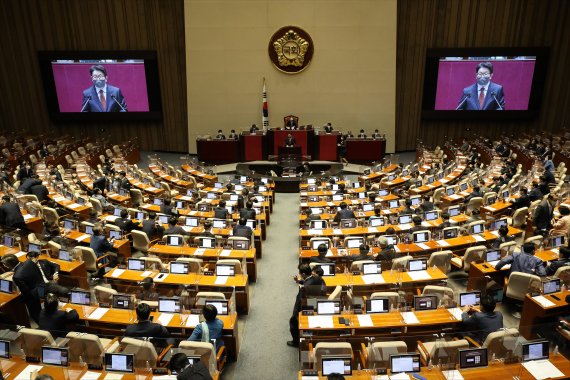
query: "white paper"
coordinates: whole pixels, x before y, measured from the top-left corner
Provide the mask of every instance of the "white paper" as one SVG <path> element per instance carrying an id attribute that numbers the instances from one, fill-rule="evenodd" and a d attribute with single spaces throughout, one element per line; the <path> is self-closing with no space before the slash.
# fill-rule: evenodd
<path id="1" fill-rule="evenodd" d="M 87 234 L 84 234 L 75 239 L 76 240 L 79 242 L 80 242 L 86 239 L 90 238 L 91 235 Z"/>
<path id="2" fill-rule="evenodd" d="M 374 233 L 378 232 L 378 231 L 377 227 L 368 227 L 368 233 Z"/>
<path id="3" fill-rule="evenodd" d="M 200 322 L 200 316 L 197 314 L 190 314 L 187 319 L 186 322 L 185 326 L 188 327 L 193 327 L 197 326 Z"/>
<path id="4" fill-rule="evenodd" d="M 157 318 L 157 322 L 164 326 L 167 326 L 173 318 L 174 314 L 168 313 L 161 313 L 158 319 Z"/>
<path id="5" fill-rule="evenodd" d="M 153 380 L 171 380 L 169 379 L 176 380 L 177 378 L 177 376 L 175 375 L 162 375 L 160 376 L 152 376 Z"/>
<path id="6" fill-rule="evenodd" d="M 227 249 L 223 249 L 220 254 L 221 257 L 225 257 L 230 256 L 231 252 L 231 250 Z"/>
<path id="7" fill-rule="evenodd" d="M 329 249 L 328 249 L 326 254 L 325 257 L 331 257 L 333 256 L 333 252 Z"/>
<path id="8" fill-rule="evenodd" d="M 555 306 L 555 303 L 554 303 L 543 296 L 536 296 L 532 298 L 544 307 L 550 307 Z"/>
<path id="9" fill-rule="evenodd" d="M 301 380 L 317 380 L 320 378 L 317 376 L 303 376 L 302 375 Z"/>
<path id="10" fill-rule="evenodd" d="M 21 251 L 18 252 L 14 255 L 19 258 L 26 255 L 28 253 Z"/>
<path id="11" fill-rule="evenodd" d="M 373 327 L 373 323 L 370 315 L 363 315 L 359 314 L 358 316 L 357 314 L 358 321 L 360 326 L 365 327 Z"/>
<path id="12" fill-rule="evenodd" d="M 555 248 L 550 250 L 551 252 L 557 254 L 558 256 L 559 252 L 559 248 Z"/>
<path id="13" fill-rule="evenodd" d="M 531 374 L 535 379 L 539 380 L 551 378 L 563 377 L 564 373 L 562 372 L 548 360 L 538 360 L 526 362 L 522 364 Z"/>
<path id="14" fill-rule="evenodd" d="M 307 207 L 308 206 L 306 202 L 301 202 L 301 207 Z"/>
<path id="15" fill-rule="evenodd" d="M 147 191 L 154 191 L 158 190 L 157 188 L 150 186 L 145 189 Z"/>
<path id="16" fill-rule="evenodd" d="M 415 316 L 414 312 L 402 312 L 401 314 L 405 324 L 418 324 L 420 323 L 416 316 Z"/>
<path id="17" fill-rule="evenodd" d="M 322 233 L 322 231 L 321 230 L 309 229 L 307 232 L 308 235 L 321 235 Z"/>
<path id="18" fill-rule="evenodd" d="M 407 230 L 412 228 L 411 224 L 407 223 L 405 224 L 400 224 L 399 227 L 400 230 Z"/>
<path id="19" fill-rule="evenodd" d="M 485 242 L 486 240 L 485 238 L 479 235 L 472 235 L 475 240 L 475 241 L 480 242 Z"/>
<path id="20" fill-rule="evenodd" d="M 103 380 L 122 380 L 123 376 L 122 374 L 114 373 L 106 373 L 105 378 L 104 376 Z"/>
<path id="21" fill-rule="evenodd" d="M 199 248 L 195 250 L 194 255 L 199 256 L 204 254 L 206 250 L 205 248 Z"/>
<path id="22" fill-rule="evenodd" d="M 109 309 L 107 308 L 102 308 L 100 307 L 96 309 L 86 318 L 96 320 L 100 320 L 105 314 Z"/>
<path id="23" fill-rule="evenodd" d="M 331 207 L 335 206 L 335 203 L 333 202 L 327 202 L 327 204 L 330 208 Z"/>
<path id="24" fill-rule="evenodd" d="M 214 283 L 216 285 L 225 285 L 228 279 L 228 276 L 217 276 L 217 277 Z"/>
<path id="25" fill-rule="evenodd" d="M 333 328 L 334 326 L 333 317 L 331 316 L 308 316 L 309 328 Z"/>
<path id="26" fill-rule="evenodd" d="M 58 196 L 52 199 L 56 202 L 59 202 L 64 200 L 67 199 L 63 196 Z"/>
<path id="27" fill-rule="evenodd" d="M 24 220 L 26 221 L 33 218 L 34 216 L 30 214 L 26 214 L 24 215 L 23 216 Z"/>
<path id="28" fill-rule="evenodd" d="M 338 235 L 342 235 L 343 233 L 344 232 L 340 229 L 333 229 L 333 234 Z"/>
<path id="29" fill-rule="evenodd" d="M 492 231 L 490 231 L 490 233 L 497 237 L 499 236 L 499 232 L 496 230 Z"/>
<path id="30" fill-rule="evenodd" d="M 81 207 L 81 205 L 76 203 L 72 203 L 66 206 L 72 209 L 75 209 Z"/>
<path id="31" fill-rule="evenodd" d="M 31 373 L 35 371 L 39 371 L 44 367 L 41 365 L 28 365 L 14 378 L 17 380 L 30 380 L 31 374 Z"/>
<path id="32" fill-rule="evenodd" d="M 457 320 L 462 320 L 462 313 L 463 313 L 461 309 L 457 307 L 455 308 L 451 308 L 447 309 L 453 317 Z"/>
<path id="33" fill-rule="evenodd" d="M 410 380 L 410 376 L 408 374 L 404 373 L 399 373 L 397 374 L 385 375 L 377 376 L 375 377 L 379 380 Z"/>
<path id="34" fill-rule="evenodd" d="M 399 252 L 397 253 L 401 252 L 398 246 L 395 245 L 393 248 L 394 248 L 395 252 Z"/>
<path id="35" fill-rule="evenodd" d="M 385 280 L 384 280 L 382 275 L 380 274 L 369 274 L 367 275 L 363 275 L 362 278 L 365 284 L 385 283 Z"/>
<path id="36" fill-rule="evenodd" d="M 140 276 L 142 277 L 146 277 L 145 278 L 150 276 L 152 273 L 152 271 L 145 271 L 143 272 L 142 272 Z"/>
<path id="37" fill-rule="evenodd" d="M 422 280 L 427 280 L 432 278 L 430 274 L 426 271 L 424 270 L 420 270 L 422 271 L 415 271 L 407 272 L 410 278 L 415 281 Z"/>
<path id="38" fill-rule="evenodd" d="M 114 222 L 118 217 L 114 215 L 109 215 L 104 218 L 107 221 Z"/>
<path id="39" fill-rule="evenodd" d="M 462 380 L 464 379 L 460 372 L 457 370 L 445 370 L 443 371 L 442 371 L 447 380 Z"/>
<path id="40" fill-rule="evenodd" d="M 461 198 L 461 196 L 457 194 L 453 194 L 449 196 L 448 197 L 455 200 Z"/>
<path id="41" fill-rule="evenodd" d="M 90 371 L 86 371 L 81 378 L 81 380 L 98 380 L 101 375 L 101 373 L 94 372 Z"/>
<path id="42" fill-rule="evenodd" d="M 111 276 L 115 278 L 117 278 L 121 276 L 125 271 L 125 269 L 123 269 L 115 268 L 113 271 Z"/>
<path id="43" fill-rule="evenodd" d="M 436 241 L 439 246 L 445 247 L 450 245 L 449 243 L 444 240 L 438 240 Z"/>
<path id="44" fill-rule="evenodd" d="M 432 248 L 430 247 L 424 243 L 416 243 L 417 246 L 425 250 L 428 250 Z"/>

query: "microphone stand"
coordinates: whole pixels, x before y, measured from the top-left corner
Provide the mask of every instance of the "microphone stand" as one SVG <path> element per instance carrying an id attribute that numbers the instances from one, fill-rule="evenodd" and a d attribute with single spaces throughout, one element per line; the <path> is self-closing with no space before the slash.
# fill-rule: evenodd
<path id="1" fill-rule="evenodd" d="M 499 107 L 499 110 L 504 110 L 504 109 L 501 105 L 496 97 L 496 93 L 494 92 L 491 93 L 491 94 L 493 98 Z"/>
<path id="2" fill-rule="evenodd" d="M 470 94 L 466 94 L 460 103 L 456 108 L 455 110 L 459 110 L 463 105 L 471 96 Z"/>
<path id="3" fill-rule="evenodd" d="M 123 112 L 127 112 L 127 111 L 120 103 L 116 98 L 117 97 L 113 94 L 112 93 L 111 97 L 115 102 L 115 103 L 119 105 L 119 106 Z"/>
<path id="4" fill-rule="evenodd" d="M 87 96 L 86 100 L 80 112 L 84 112 L 85 108 L 91 99 L 91 96 Z"/>

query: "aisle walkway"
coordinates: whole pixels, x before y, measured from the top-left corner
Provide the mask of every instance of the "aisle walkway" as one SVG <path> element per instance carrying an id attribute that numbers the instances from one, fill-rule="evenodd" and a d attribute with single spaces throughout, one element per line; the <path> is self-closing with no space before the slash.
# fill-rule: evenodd
<path id="1" fill-rule="evenodd" d="M 240 323 L 241 345 L 239 360 L 225 371 L 222 376 L 224 380 L 276 379 L 295 379 L 298 368 L 298 351 L 286 345 L 286 341 L 291 339 L 288 327 L 288 321 L 291 315 L 297 290 L 291 277 L 296 273 L 298 261 L 298 222 L 299 194 L 290 194 L 278 193 L 270 225 L 267 230 L 267 240 L 263 242 L 263 257 L 258 263 L 258 280 L 251 288 L 250 300 L 251 304 L 249 316 L 239 318 L 246 323 Z"/>

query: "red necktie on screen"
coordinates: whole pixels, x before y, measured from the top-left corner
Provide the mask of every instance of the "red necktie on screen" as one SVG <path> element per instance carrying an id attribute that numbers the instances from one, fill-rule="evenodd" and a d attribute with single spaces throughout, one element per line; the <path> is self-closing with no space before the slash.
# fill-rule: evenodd
<path id="1" fill-rule="evenodd" d="M 482 87 L 480 92 L 479 99 L 480 109 L 484 109 L 483 108 L 485 97 L 485 89 L 486 88 Z"/>
<path id="2" fill-rule="evenodd" d="M 100 100 L 103 110 L 106 111 L 107 105 L 106 106 L 106 101 L 103 90 L 100 90 L 99 92 L 100 96 Z"/>

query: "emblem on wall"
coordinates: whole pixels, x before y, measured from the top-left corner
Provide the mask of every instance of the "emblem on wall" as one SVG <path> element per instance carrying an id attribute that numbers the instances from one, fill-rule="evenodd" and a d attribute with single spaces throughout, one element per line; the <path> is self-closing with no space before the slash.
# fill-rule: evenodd
<path id="1" fill-rule="evenodd" d="M 277 69 L 285 73 L 294 74 L 303 71 L 310 63 L 313 55 L 314 49 L 313 41 L 307 32 L 298 27 L 292 26 L 287 26 L 281 28 L 273 34 L 269 42 L 268 51 L 270 59 Z"/>

